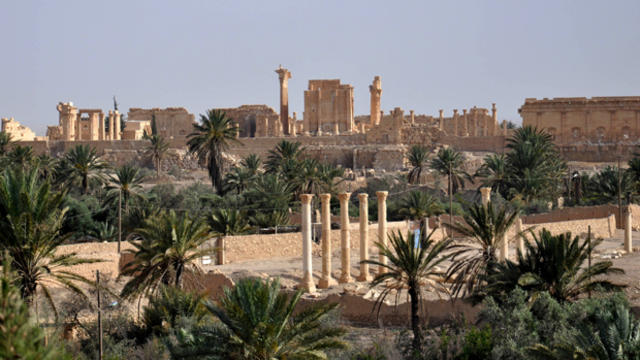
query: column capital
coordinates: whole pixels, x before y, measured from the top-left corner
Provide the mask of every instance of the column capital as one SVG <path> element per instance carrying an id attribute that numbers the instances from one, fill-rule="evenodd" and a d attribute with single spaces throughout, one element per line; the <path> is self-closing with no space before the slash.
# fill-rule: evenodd
<path id="1" fill-rule="evenodd" d="M 481 187 L 480 190 L 481 194 L 485 196 L 491 193 L 492 188 L 490 187 Z"/>
<path id="2" fill-rule="evenodd" d="M 324 194 L 320 194 L 319 196 L 322 202 L 329 201 L 331 197 L 331 194 L 327 193 L 322 193 Z"/>
<path id="3" fill-rule="evenodd" d="M 348 201 L 350 199 L 351 195 L 351 193 L 349 192 L 346 192 L 338 194 L 338 197 L 341 202 L 344 201 Z"/>
<path id="4" fill-rule="evenodd" d="M 301 194 L 300 197 L 302 204 L 310 204 L 311 201 L 314 195 L 312 194 Z"/>
<path id="5" fill-rule="evenodd" d="M 364 200 L 368 198 L 368 194 L 366 193 L 360 193 L 357 195 L 359 200 Z"/>
<path id="6" fill-rule="evenodd" d="M 386 199 L 388 195 L 388 191 L 377 191 L 376 194 L 377 198 L 381 200 L 382 200 Z"/>

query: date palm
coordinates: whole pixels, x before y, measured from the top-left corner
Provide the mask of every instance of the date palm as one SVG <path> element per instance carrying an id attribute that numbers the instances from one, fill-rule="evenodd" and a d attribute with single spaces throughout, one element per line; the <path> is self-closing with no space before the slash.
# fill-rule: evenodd
<path id="1" fill-rule="evenodd" d="M 100 159 L 95 148 L 93 148 L 88 145 L 77 145 L 68 151 L 64 156 L 60 164 L 62 175 L 68 186 L 79 180 L 81 184 L 82 194 L 87 194 L 89 190 L 89 180 L 96 179 L 102 181 L 104 170 L 108 167 L 106 163 Z"/>
<path id="2" fill-rule="evenodd" d="M 588 267 L 586 266 L 590 251 L 601 243 L 601 239 L 592 241 L 590 250 L 588 241 L 580 241 L 579 237 L 572 237 L 570 232 L 553 236 L 547 229 L 542 229 L 537 236 L 534 232 L 531 241 L 525 241 L 526 250 L 524 254 L 518 249 L 516 261 L 507 260 L 503 263 L 499 263 L 491 270 L 487 279 L 488 283 L 483 292 L 490 296 L 494 296 L 507 293 L 518 287 L 530 293 L 547 292 L 558 301 L 566 302 L 574 300 L 591 291 L 619 291 L 625 286 L 615 284 L 606 279 L 605 276 L 624 274 L 624 270 L 613 267 L 612 261 L 603 261 L 597 262 Z"/>
<path id="3" fill-rule="evenodd" d="M 8 162 L 4 167 L 11 166 L 15 166 L 20 168 L 25 169 L 33 164 L 35 158 L 32 146 L 25 146 L 17 145 L 12 148 L 12 150 L 6 153 L 6 157 L 5 161 Z"/>
<path id="4" fill-rule="evenodd" d="M 413 145 L 410 149 L 407 155 L 407 157 L 411 167 L 411 169 L 408 174 L 408 179 L 409 183 L 420 183 L 421 176 L 424 171 L 428 168 L 429 162 L 428 155 L 428 151 L 426 147 L 418 145 Z"/>
<path id="5" fill-rule="evenodd" d="M 207 217 L 207 221 L 211 230 L 212 235 L 217 236 L 216 245 L 216 249 L 218 256 L 217 264 L 220 265 L 224 264 L 225 238 L 226 236 L 235 235 L 240 235 L 249 232 L 250 228 L 246 219 L 246 215 L 237 210 L 219 209 L 214 209 L 211 216 Z"/>
<path id="6" fill-rule="evenodd" d="M 160 175 L 162 160 L 166 154 L 169 148 L 169 143 L 162 136 L 158 135 L 145 135 L 145 139 L 150 141 L 145 150 L 145 154 L 150 158 L 153 163 L 156 170 L 156 176 L 159 177 Z"/>
<path id="7" fill-rule="evenodd" d="M 232 119 L 226 116 L 225 112 L 218 110 L 208 110 L 206 115 L 200 115 L 200 124 L 193 124 L 194 132 L 188 135 L 189 139 L 187 143 L 190 152 L 196 154 L 201 162 L 206 164 L 214 189 L 219 193 L 223 192 L 222 182 L 224 167 L 222 156 L 224 151 L 228 150 L 231 142 L 236 142 L 237 128 L 233 126 Z"/>
<path id="8" fill-rule="evenodd" d="M 168 211 L 144 220 L 142 227 L 135 230 L 136 237 L 139 241 L 132 243 L 135 248 L 125 251 L 134 255 L 133 260 L 126 264 L 120 276 L 133 276 L 125 285 L 120 295 L 126 298 L 129 297 L 155 293 L 159 285 L 171 285 L 182 289 L 184 284 L 184 276 L 187 271 L 199 275 L 202 271 L 197 262 L 201 257 L 213 254 L 214 250 L 201 247 L 210 237 L 209 228 L 202 219 L 192 219 L 186 214 L 178 215 L 173 211 Z"/>
<path id="9" fill-rule="evenodd" d="M 11 134 L 10 134 L 5 131 L 0 131 L 0 156 L 4 156 L 9 150 L 10 145 L 12 142 L 12 138 Z"/>
<path id="10" fill-rule="evenodd" d="M 340 339 L 346 332 L 343 328 L 332 326 L 324 322 L 330 312 L 336 308 L 337 304 L 326 304 L 310 306 L 294 313 L 301 297 L 300 291 L 290 295 L 280 290 L 280 285 L 278 279 L 264 281 L 256 278 L 244 278 L 239 281 L 234 288 L 225 288 L 224 294 L 216 304 L 210 303 L 206 305 L 209 312 L 221 321 L 222 327 L 205 326 L 187 334 L 183 332 L 178 338 L 178 344 L 169 346 L 172 358 L 183 359 L 203 358 L 212 359 L 246 359 L 261 360 L 284 359 L 327 359 L 326 350 L 341 349 L 347 345 Z"/>
<path id="11" fill-rule="evenodd" d="M 500 247 L 503 236 L 514 223 L 518 215 L 519 211 L 510 211 L 504 206 L 497 209 L 490 201 L 486 207 L 479 204 L 472 204 L 468 210 L 463 214 L 464 223 L 457 222 L 453 225 L 445 224 L 450 229 L 470 239 L 470 243 L 463 243 L 453 246 L 453 263 L 447 272 L 447 278 L 455 280 L 451 290 L 454 296 L 474 294 L 479 287 L 484 284 L 489 273 L 498 263 L 496 251 Z"/>
<path id="12" fill-rule="evenodd" d="M 11 259 L 11 266 L 16 272 L 22 296 L 28 304 L 32 304 L 36 291 L 41 290 L 57 316 L 56 308 L 47 285 L 54 284 L 60 285 L 86 298 L 84 291 L 79 287 L 78 283 L 93 284 L 90 280 L 67 270 L 69 266 L 96 262 L 100 260 L 80 258 L 75 253 L 57 254 L 58 247 L 69 237 L 61 231 L 67 210 L 63 205 L 65 194 L 61 192 L 52 192 L 49 181 L 40 179 L 37 169 L 17 170 L 6 170 L 0 177 L 0 232 L 2 236 L 0 243 L 0 250 L 6 253 Z"/>
<path id="13" fill-rule="evenodd" d="M 507 175 L 508 177 L 506 158 L 504 154 L 493 154 L 485 156 L 485 157 L 481 166 L 476 172 L 475 176 L 481 178 L 482 186 L 491 188 L 498 193 L 502 194 L 503 196 L 507 194 L 508 186 L 508 182 Z"/>
<path id="14" fill-rule="evenodd" d="M 297 162 L 301 160 L 304 149 L 299 142 L 292 142 L 285 140 L 280 141 L 274 149 L 269 151 L 266 163 L 265 162 L 266 173 L 281 174 L 287 162 L 292 161 Z"/>
<path id="15" fill-rule="evenodd" d="M 448 293 L 447 287 L 441 282 L 445 274 L 438 268 L 450 258 L 451 240 L 437 241 L 431 239 L 432 233 L 425 235 L 423 231 L 417 247 L 414 241 L 413 235 L 408 233 L 406 239 L 400 231 L 388 235 L 389 244 L 387 245 L 377 242 L 378 254 L 387 257 L 388 261 L 385 265 L 377 260 L 367 260 L 363 262 L 387 269 L 386 272 L 377 275 L 371 283 L 371 288 L 385 283 L 385 287 L 375 302 L 379 310 L 386 297 L 393 291 L 400 291 L 407 287 L 411 306 L 411 324 L 414 338 L 412 344 L 415 352 L 419 352 L 422 345 L 422 334 L 419 308 L 422 303 L 422 290 L 433 291 L 440 293 Z"/>
<path id="16" fill-rule="evenodd" d="M 451 196 L 459 190 L 457 189 L 464 189 L 465 185 L 465 180 L 473 183 L 473 180 L 469 174 L 463 169 L 465 158 L 462 153 L 451 148 L 441 148 L 438 152 L 435 158 L 431 160 L 430 167 L 441 175 L 447 177 L 448 181 L 447 193 Z"/>
<path id="17" fill-rule="evenodd" d="M 141 200 L 144 198 L 142 194 L 143 189 L 141 184 L 144 180 L 144 175 L 140 173 L 139 168 L 128 164 L 117 168 L 114 174 L 110 175 L 110 183 L 107 187 L 107 201 L 114 204 L 120 204 L 119 198 L 121 194 L 121 200 L 125 207 L 125 211 L 129 209 L 129 204 L 137 200 Z"/>
<path id="18" fill-rule="evenodd" d="M 425 192 L 415 190 L 410 192 L 400 200 L 400 208 L 399 213 L 404 216 L 412 220 L 422 221 L 425 217 L 429 217 L 441 214 L 443 211 L 442 207 L 438 200 Z"/>
<path id="19" fill-rule="evenodd" d="M 261 158 L 254 154 L 251 154 L 241 161 L 240 167 L 234 167 L 225 177 L 225 185 L 227 190 L 234 190 L 239 194 L 248 188 L 258 175 L 262 173 L 260 169 L 261 163 Z"/>

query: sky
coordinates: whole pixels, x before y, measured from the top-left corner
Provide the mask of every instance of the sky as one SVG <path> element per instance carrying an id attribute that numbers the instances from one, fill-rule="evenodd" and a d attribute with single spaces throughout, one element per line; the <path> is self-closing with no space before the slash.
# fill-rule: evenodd
<path id="1" fill-rule="evenodd" d="M 111 109 L 115 95 L 122 113 L 130 107 L 184 107 L 198 116 L 211 108 L 239 106 L 243 104 L 266 104 L 279 110 L 279 85 L 275 69 L 281 64 L 293 73 L 289 83 L 290 113 L 295 111 L 301 119 L 304 107 L 303 93 L 310 79 L 338 79 L 354 86 L 355 115 L 369 114 L 369 86 L 376 75 L 382 76 L 382 109 L 387 112 L 395 107 L 436 116 L 441 108 L 450 117 L 453 109 L 497 106 L 499 118 L 521 123 L 517 110 L 527 97 L 640 96 L 640 1 L 374 1 L 263 1 L 133 1 L 22 1 L 0 0 L 0 117 L 12 117 L 44 136 L 47 125 L 58 125 L 57 102 L 72 100 L 77 107 Z"/>

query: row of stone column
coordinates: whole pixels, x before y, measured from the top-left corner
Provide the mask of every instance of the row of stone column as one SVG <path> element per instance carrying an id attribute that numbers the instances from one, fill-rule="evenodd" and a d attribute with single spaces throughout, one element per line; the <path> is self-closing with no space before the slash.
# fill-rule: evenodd
<path id="1" fill-rule="evenodd" d="M 338 195 L 340 203 L 341 264 L 341 276 L 337 282 L 332 276 L 332 256 L 331 233 L 330 194 L 320 194 L 322 233 L 321 241 L 322 257 L 322 268 L 321 277 L 318 283 L 318 288 L 328 288 L 338 283 L 348 283 L 353 281 L 351 274 L 351 257 L 350 252 L 351 248 L 349 212 L 349 201 L 351 193 L 345 192 Z M 303 269 L 303 276 L 299 286 L 310 292 L 314 292 L 316 288 L 312 273 L 311 205 L 313 194 L 301 194 Z M 358 194 L 359 204 L 360 263 L 358 281 L 371 281 L 372 277 L 369 270 L 369 264 L 361 262 L 369 259 L 368 222 L 368 196 L 365 192 Z M 386 207 L 387 191 L 376 192 L 378 204 L 378 241 L 386 245 L 387 220 Z M 387 258 L 381 255 L 378 260 L 383 264 L 387 264 Z M 387 270 L 382 265 L 378 269 L 378 273 L 383 273 Z"/>

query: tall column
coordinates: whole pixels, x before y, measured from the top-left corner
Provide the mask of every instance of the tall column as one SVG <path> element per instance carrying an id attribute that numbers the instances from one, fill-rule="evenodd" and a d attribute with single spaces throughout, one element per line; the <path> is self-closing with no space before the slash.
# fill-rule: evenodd
<path id="1" fill-rule="evenodd" d="M 293 112 L 293 116 L 290 126 L 290 136 L 296 136 L 297 134 L 297 130 L 296 126 L 297 122 L 297 116 L 296 112 Z"/>
<path id="2" fill-rule="evenodd" d="M 100 113 L 99 120 L 99 127 L 98 125 L 99 131 L 98 129 L 99 133 L 98 136 L 99 140 L 105 140 L 105 118 L 104 113 Z"/>
<path id="3" fill-rule="evenodd" d="M 458 111 L 457 109 L 453 109 L 453 136 L 458 136 Z"/>
<path id="4" fill-rule="evenodd" d="M 410 123 L 413 124 L 415 123 L 415 115 L 414 110 L 410 110 Z"/>
<path id="5" fill-rule="evenodd" d="M 480 188 L 482 203 L 483 207 L 487 207 L 490 200 L 491 192 L 491 187 L 482 187 Z"/>
<path id="6" fill-rule="evenodd" d="M 373 279 L 369 273 L 369 264 L 361 262 L 369 259 L 368 250 L 368 194 L 364 193 L 358 193 L 359 205 L 359 222 L 360 244 L 360 273 L 356 280 L 361 281 L 368 282 Z"/>
<path id="7" fill-rule="evenodd" d="M 632 215 L 631 208 L 629 205 L 625 207 L 625 220 L 624 243 L 624 250 L 628 253 L 633 252 L 632 233 Z"/>
<path id="8" fill-rule="evenodd" d="M 99 139 L 99 123 L 100 113 L 95 112 L 90 114 L 90 139 L 94 141 Z"/>
<path id="9" fill-rule="evenodd" d="M 492 103 L 492 123 L 490 127 L 491 131 L 490 135 L 494 136 L 498 134 L 498 126 L 499 126 L 497 118 L 497 111 L 496 104 L 494 103 Z"/>
<path id="10" fill-rule="evenodd" d="M 117 110 L 115 111 L 114 112 L 114 118 L 115 116 L 114 123 L 114 128 L 113 139 L 117 140 L 121 140 L 121 115 Z"/>
<path id="11" fill-rule="evenodd" d="M 314 195 L 310 194 L 301 194 L 301 200 L 302 206 L 301 213 L 302 217 L 301 221 L 303 260 L 303 277 L 298 287 L 305 289 L 309 292 L 315 292 L 315 286 L 312 274 L 312 250 L 311 227 L 311 201 Z"/>
<path id="12" fill-rule="evenodd" d="M 382 245 L 386 247 L 387 243 L 387 214 L 386 199 L 388 195 L 388 191 L 377 191 L 376 193 L 378 204 L 378 240 Z M 387 257 L 378 253 L 379 257 L 378 261 L 382 264 L 386 265 L 388 261 Z M 381 266 L 378 269 L 378 274 L 382 274 L 387 272 L 387 269 Z"/>
<path id="13" fill-rule="evenodd" d="M 287 69 L 280 67 L 274 71 L 278 73 L 280 86 L 280 120 L 285 136 L 290 135 L 289 113 L 288 110 L 288 81 L 291 77 L 291 73 Z"/>
<path id="14" fill-rule="evenodd" d="M 503 120 L 502 125 L 503 136 L 507 136 L 508 132 L 507 127 L 507 121 L 505 120 Z"/>
<path id="15" fill-rule="evenodd" d="M 464 127 L 463 134 L 463 136 L 472 136 L 474 135 L 473 128 L 474 130 L 473 125 L 469 125 L 469 118 L 468 111 L 467 109 L 463 109 L 463 116 L 462 114 Z"/>
<path id="16" fill-rule="evenodd" d="M 442 109 L 440 109 L 439 112 L 439 130 L 443 131 L 443 121 L 444 119 L 443 114 L 444 110 Z"/>
<path id="17" fill-rule="evenodd" d="M 350 233 L 349 229 L 350 225 L 349 220 L 349 201 L 351 193 L 347 192 L 345 193 L 340 193 L 339 196 L 340 205 L 341 225 L 341 276 L 339 280 L 340 283 L 348 283 L 353 281 L 351 276 Z"/>
<path id="18" fill-rule="evenodd" d="M 114 116 L 113 111 L 110 110 L 109 112 L 108 123 L 107 140 L 114 140 L 113 134 L 114 126 Z"/>
<path id="19" fill-rule="evenodd" d="M 515 222 L 515 227 L 517 243 L 518 248 L 523 255 L 525 252 L 525 250 L 524 237 L 520 235 L 522 235 L 522 230 L 523 232 L 522 225 L 522 219 L 519 215 Z"/>
<path id="20" fill-rule="evenodd" d="M 322 250 L 322 275 L 318 285 L 319 288 L 325 289 L 338 284 L 332 277 L 332 267 L 331 260 L 332 256 L 331 237 L 331 225 L 330 202 L 331 195 L 326 193 L 320 195 L 321 203 L 322 238 L 321 240 Z"/>
<path id="21" fill-rule="evenodd" d="M 370 125 L 375 126 L 380 124 L 382 118 L 380 101 L 381 97 L 382 90 L 381 85 L 381 80 L 380 76 L 375 76 L 372 85 L 369 86 L 370 92 Z"/>

